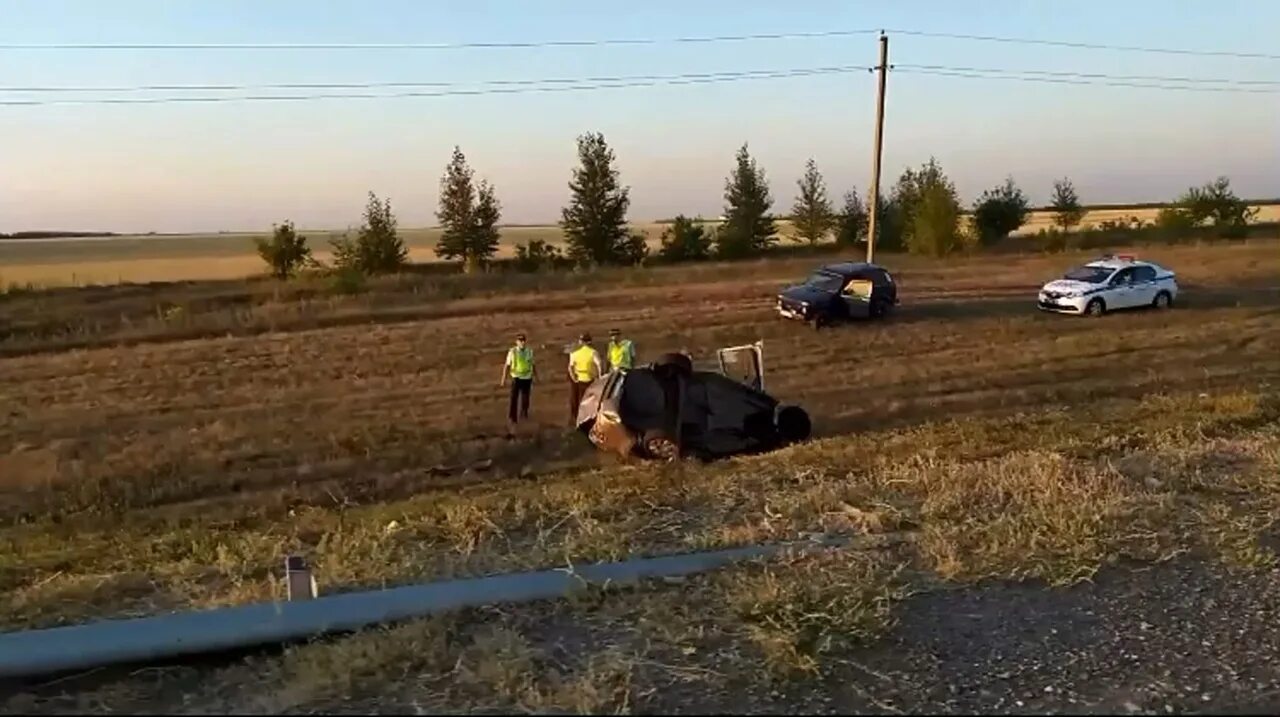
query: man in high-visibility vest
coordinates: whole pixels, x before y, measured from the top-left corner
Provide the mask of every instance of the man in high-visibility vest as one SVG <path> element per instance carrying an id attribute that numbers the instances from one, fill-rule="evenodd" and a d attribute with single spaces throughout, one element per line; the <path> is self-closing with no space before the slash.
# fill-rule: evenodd
<path id="1" fill-rule="evenodd" d="M 610 340 L 607 347 L 608 370 L 628 370 L 632 368 L 635 360 L 635 352 L 633 343 L 628 339 L 622 339 L 618 328 L 610 329 Z"/>
<path id="2" fill-rule="evenodd" d="M 508 437 L 512 436 L 519 419 L 528 419 L 532 384 L 537 375 L 532 348 L 526 345 L 526 337 L 522 332 L 515 336 L 515 345 L 508 350 L 502 372 L 500 386 L 505 386 L 509 375 L 512 384 L 509 400 L 508 425 Z"/>
<path id="3" fill-rule="evenodd" d="M 567 371 L 570 382 L 570 427 L 575 426 L 579 406 L 587 389 L 595 378 L 603 374 L 603 368 L 599 354 L 591 345 L 591 338 L 589 334 L 585 333 L 579 337 L 579 346 L 570 353 L 568 362 Z"/>

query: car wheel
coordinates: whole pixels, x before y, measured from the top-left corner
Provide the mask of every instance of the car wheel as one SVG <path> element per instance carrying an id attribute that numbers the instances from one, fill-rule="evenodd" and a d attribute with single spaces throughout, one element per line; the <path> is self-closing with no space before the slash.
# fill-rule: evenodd
<path id="1" fill-rule="evenodd" d="M 807 412 L 799 406 L 789 405 L 780 408 L 776 418 L 776 426 L 778 434 L 785 443 L 792 443 L 802 441 L 810 437 L 812 428 L 810 418 Z"/>
<path id="2" fill-rule="evenodd" d="M 822 314 L 817 314 L 813 320 L 813 327 L 815 331 L 820 330 L 829 323 Z"/>
<path id="3" fill-rule="evenodd" d="M 642 442 L 644 452 L 647 457 L 654 459 L 668 462 L 676 460 L 679 456 L 679 447 L 677 443 L 668 432 L 660 430 L 653 430 L 646 432 Z"/>
<path id="4" fill-rule="evenodd" d="M 1094 299 L 1087 303 L 1084 314 L 1087 316 L 1096 318 L 1103 316 L 1106 311 L 1105 302 L 1101 299 Z"/>
<path id="5" fill-rule="evenodd" d="M 887 317 L 890 311 L 890 304 L 887 300 L 879 299 L 872 302 L 869 312 L 871 318 L 876 319 L 882 319 Z"/>
<path id="6" fill-rule="evenodd" d="M 1159 309 L 1166 309 L 1172 307 L 1172 298 L 1168 291 L 1160 291 L 1155 297 L 1153 303 L 1154 308 Z"/>

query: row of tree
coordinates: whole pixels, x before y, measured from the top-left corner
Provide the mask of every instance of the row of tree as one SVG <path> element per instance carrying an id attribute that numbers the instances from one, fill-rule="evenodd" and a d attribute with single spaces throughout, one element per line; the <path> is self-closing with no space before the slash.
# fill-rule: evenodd
<path id="1" fill-rule="evenodd" d="M 877 248 L 938 256 L 1000 242 L 1026 223 L 1031 204 L 1012 178 L 984 192 L 965 214 L 954 185 L 934 158 L 916 168 L 907 168 L 877 204 Z M 560 218 L 568 252 L 539 240 L 517 247 L 516 265 L 528 270 L 561 265 L 594 266 L 639 264 L 649 256 L 645 235 L 631 231 L 628 221 L 629 188 L 621 184 L 614 153 L 600 133 L 587 133 L 577 139 L 578 163 L 569 182 L 571 197 Z M 736 153 L 734 168 L 726 180 L 724 216 L 715 225 L 682 215 L 675 218 L 662 234 L 659 256 L 668 263 L 714 258 L 736 259 L 762 254 L 778 244 L 779 235 L 766 175 L 744 144 Z M 434 252 L 442 259 L 461 262 L 467 272 L 479 270 L 492 260 L 499 247 L 501 208 L 492 183 L 476 179 L 461 150 L 456 147 L 441 179 L 437 216 L 442 230 Z M 855 188 L 845 193 L 840 208 L 833 207 L 824 180 L 812 158 L 797 183 L 797 195 L 791 214 L 795 241 L 816 244 L 832 236 L 839 245 L 850 246 L 866 241 L 870 211 Z M 389 202 L 371 193 L 358 234 L 333 241 L 335 268 L 366 274 L 393 272 L 407 262 L 407 250 L 398 235 Z M 1229 236 L 1242 230 L 1253 217 L 1247 203 L 1234 196 L 1225 177 L 1187 191 L 1174 207 L 1163 210 L 1157 222 L 1174 229 L 1211 224 Z M 313 261 L 306 243 L 286 221 L 269 240 L 258 240 L 258 250 L 277 276 L 285 277 Z M 1059 231 L 1069 231 L 1080 223 L 1086 213 L 1069 178 L 1054 182 L 1051 207 Z"/>

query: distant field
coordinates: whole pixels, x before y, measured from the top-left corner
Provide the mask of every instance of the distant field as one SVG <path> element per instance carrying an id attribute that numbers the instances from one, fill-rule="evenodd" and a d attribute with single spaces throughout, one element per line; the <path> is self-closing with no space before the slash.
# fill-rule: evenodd
<path id="1" fill-rule="evenodd" d="M 26 241 L 0 240 L 0 284 L 27 283 L 49 286 L 180 280 L 239 278 L 261 273 L 264 266 L 253 250 L 252 240 L 263 233 L 217 233 L 169 235 L 125 235 L 109 238 Z M 563 234 L 557 225 L 515 226 L 503 229 L 499 257 L 514 256 L 515 246 L 535 239 L 563 245 Z M 438 228 L 413 228 L 401 230 L 414 262 L 437 261 L 433 249 L 440 233 Z M 1085 229 L 1105 221 L 1133 217 L 1152 222 L 1159 209 L 1149 208 L 1091 210 L 1083 221 Z M 345 233 L 339 230 L 303 230 L 318 260 L 329 261 L 329 241 Z M 1032 235 L 1052 225 L 1052 214 L 1038 210 L 1015 235 Z M 651 247 L 657 249 L 664 224 L 653 222 L 634 225 L 634 229 L 645 234 Z M 1256 221 L 1280 221 L 1280 205 L 1261 205 Z M 789 221 L 779 221 L 780 234 L 785 241 L 794 235 Z"/>

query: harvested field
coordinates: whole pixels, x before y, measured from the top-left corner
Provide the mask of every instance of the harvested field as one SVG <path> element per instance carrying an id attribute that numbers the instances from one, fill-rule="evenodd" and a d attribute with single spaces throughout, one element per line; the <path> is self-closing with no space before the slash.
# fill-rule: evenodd
<path id="1" fill-rule="evenodd" d="M 215 279 L 236 279 L 263 274 L 263 265 L 253 249 L 253 238 L 270 236 L 265 232 L 229 232 L 205 234 L 127 235 L 105 238 L 24 241 L 0 240 L 0 289 L 6 285 L 77 286 L 131 282 L 185 281 Z M 514 257 L 516 246 L 536 239 L 563 247 L 563 235 L 558 225 L 503 227 L 498 258 Z M 1155 208 L 1097 208 L 1088 210 L 1079 228 L 1088 229 L 1105 222 L 1138 220 L 1145 223 L 1153 223 L 1159 210 Z M 400 232 L 414 262 L 437 262 L 433 249 L 439 237 L 438 228 L 405 228 Z M 330 229 L 298 230 L 307 237 L 317 260 L 330 261 L 330 241 L 348 232 Z M 1037 209 L 1013 236 L 1029 239 L 1038 232 L 1053 226 L 1053 213 Z M 652 222 L 634 224 L 631 229 L 644 235 L 652 251 L 659 250 L 664 224 Z M 1280 204 L 1256 205 L 1256 223 L 1280 222 Z M 785 245 L 795 237 L 789 221 L 778 221 L 779 235 Z"/>
<path id="2" fill-rule="evenodd" d="M 977 257 L 943 262 L 885 256 L 900 278 L 903 306 L 891 321 L 817 332 L 773 317 L 770 299 L 782 282 L 802 276 L 812 259 L 667 269 L 624 275 L 530 278 L 530 283 L 417 293 L 439 277 L 282 315 L 274 325 L 218 319 L 239 309 L 191 303 L 183 321 L 133 325 L 106 317 L 78 334 L 85 349 L 65 350 L 66 337 L 15 332 L 1 340 L 0 379 L 0 614 L 8 628 L 266 599 L 281 593 L 275 570 L 286 549 L 311 555 L 325 591 L 828 533 L 879 536 L 879 549 L 738 569 L 650 593 L 590 595 L 564 606 L 452 617 L 300 648 L 259 662 L 196 673 L 197 684 L 121 682 L 87 694 L 101 704 L 133 709 L 337 709 L 353 695 L 386 697 L 346 709 L 661 709 L 680 684 L 687 693 L 711 677 L 726 695 L 745 682 L 829 678 L 843 658 L 892 627 L 897 604 L 910 592 L 998 577 L 1072 584 L 1121 559 L 1155 560 L 1186 552 L 1245 573 L 1276 565 L 1264 536 L 1280 509 L 1280 242 L 1249 242 L 1142 249 L 1143 255 L 1177 270 L 1184 293 L 1173 311 L 1120 313 L 1096 321 L 1036 313 L 1033 289 L 1084 255 Z M 600 335 L 616 324 L 638 343 L 640 358 L 683 347 L 705 362 L 715 346 L 764 339 L 769 390 L 811 411 L 820 440 L 773 454 L 707 466 L 621 466 L 566 432 L 567 404 L 559 347 L 582 328 Z M 535 427 L 511 442 L 502 437 L 505 397 L 496 386 L 503 349 L 515 331 L 529 332 L 544 378 L 534 389 Z M 0 301 L 0 316 L 17 324 L 44 310 L 71 314 L 77 292 L 12 296 Z M 98 294 L 127 317 L 153 315 L 152 296 Z M 27 695 L 4 708 L 67 707 Z M 308 299 L 283 295 L 269 304 L 284 313 Z M 175 689 L 199 702 L 176 707 L 161 694 Z M 209 287 L 175 287 L 166 301 Z"/>

